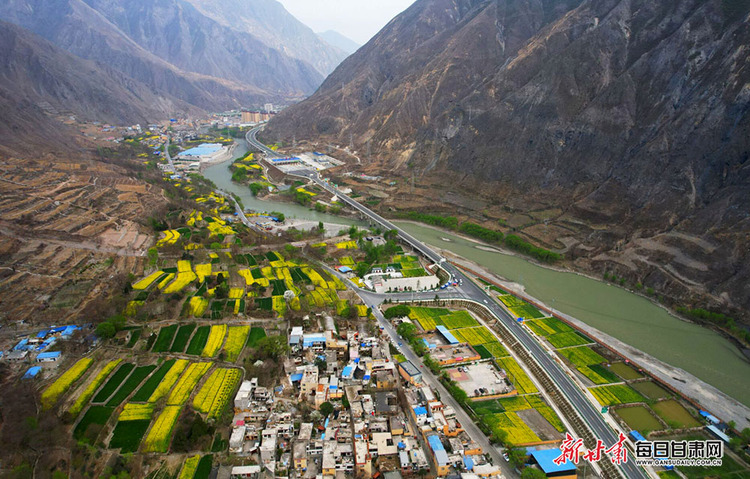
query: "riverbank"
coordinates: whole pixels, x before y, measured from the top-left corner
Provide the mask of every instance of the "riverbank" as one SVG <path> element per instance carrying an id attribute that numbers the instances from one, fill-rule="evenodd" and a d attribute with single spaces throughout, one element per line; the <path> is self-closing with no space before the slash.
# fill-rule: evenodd
<path id="1" fill-rule="evenodd" d="M 646 371 L 681 395 L 690 400 L 698 407 L 705 408 L 724 421 L 735 421 L 738 431 L 750 426 L 750 408 L 711 385 L 682 369 L 668 364 L 651 355 L 620 340 L 576 318 L 551 308 L 543 302 L 525 293 L 517 283 L 509 282 L 478 264 L 460 257 L 449 251 L 434 246 L 447 259 L 473 274 L 484 278 L 517 296 L 536 305 L 551 315 L 568 323 L 602 345 Z"/>

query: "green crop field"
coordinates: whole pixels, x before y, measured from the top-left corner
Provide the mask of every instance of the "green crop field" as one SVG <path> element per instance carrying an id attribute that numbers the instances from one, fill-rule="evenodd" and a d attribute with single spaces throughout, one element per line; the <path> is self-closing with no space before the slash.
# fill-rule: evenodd
<path id="1" fill-rule="evenodd" d="M 668 400 L 657 402 L 651 406 L 658 416 L 662 418 L 671 428 L 681 428 L 696 427 L 700 425 L 700 422 L 694 418 L 686 408 L 675 399 L 668 399 Z"/>
<path id="2" fill-rule="evenodd" d="M 88 436 L 87 432 L 91 426 L 102 426 L 106 424 L 115 408 L 104 406 L 91 406 L 84 415 L 74 430 L 73 436 L 77 440 L 83 440 Z M 89 441 L 93 444 L 93 440 Z M 98 430 L 95 435 L 98 435 Z"/>
<path id="3" fill-rule="evenodd" d="M 178 324 L 174 324 L 169 326 L 163 327 L 160 331 L 152 349 L 153 352 L 165 352 L 169 351 L 171 345 L 178 328 Z"/>
<path id="4" fill-rule="evenodd" d="M 188 323 L 180 326 L 177 332 L 173 343 L 170 349 L 170 352 L 175 352 L 180 353 L 184 352 L 186 346 L 193 332 L 196 327 L 196 323 Z"/>
<path id="5" fill-rule="evenodd" d="M 486 414 L 499 413 L 504 412 L 503 407 L 499 404 L 497 400 L 493 399 L 492 400 L 476 401 L 470 403 L 471 409 L 473 409 L 478 416 L 481 416 Z"/>
<path id="6" fill-rule="evenodd" d="M 670 397 L 672 394 L 668 391 L 659 385 L 653 382 L 649 381 L 645 381 L 641 382 L 637 382 L 630 385 L 633 388 L 648 398 L 654 400 Z"/>
<path id="7" fill-rule="evenodd" d="M 109 448 L 114 449 L 121 449 L 121 454 L 136 452 L 149 426 L 151 419 L 145 420 L 119 421 L 115 427 L 113 433 L 112 438 L 109 444 Z"/>
<path id="8" fill-rule="evenodd" d="M 115 391 L 135 367 L 132 363 L 123 363 L 98 392 L 91 402 L 96 403 L 102 403 L 108 399 Z"/>
<path id="9" fill-rule="evenodd" d="M 410 307 L 409 318 L 413 321 L 417 321 L 422 328 L 426 331 L 434 330 L 437 325 L 445 325 L 441 317 L 451 313 L 446 309 L 440 308 Z"/>
<path id="10" fill-rule="evenodd" d="M 451 332 L 460 342 L 467 342 L 472 346 L 486 343 L 497 342 L 497 340 L 494 335 L 483 326 L 450 330 Z"/>
<path id="11" fill-rule="evenodd" d="M 525 396 L 516 396 L 514 397 L 496 399 L 503 411 L 516 411 L 529 409 L 531 408 Z"/>
<path id="12" fill-rule="evenodd" d="M 171 359 L 164 362 L 154 374 L 150 376 L 148 380 L 141 386 L 131 399 L 131 402 L 146 402 L 156 389 L 164 377 L 175 362 L 175 359 Z"/>
<path id="13" fill-rule="evenodd" d="M 195 472 L 194 479 L 208 479 L 212 469 L 213 459 L 213 455 L 210 454 L 202 457 Z"/>
<path id="14" fill-rule="evenodd" d="M 529 377 L 518 364 L 515 359 L 511 357 L 496 360 L 498 363 L 506 372 L 509 380 L 513 383 L 520 394 L 533 393 L 539 392 Z"/>
<path id="15" fill-rule="evenodd" d="M 625 380 L 631 380 L 638 379 L 644 377 L 642 374 L 629 365 L 622 362 L 617 362 L 611 364 L 608 369 L 609 369 L 616 374 Z"/>
<path id="16" fill-rule="evenodd" d="M 576 366 L 588 366 L 602 363 L 606 360 L 600 355 L 587 346 L 580 346 L 582 347 L 577 347 L 562 349 L 558 350 L 558 353 L 566 358 Z"/>
<path id="17" fill-rule="evenodd" d="M 619 384 L 602 386 L 589 389 L 602 406 L 606 406 L 618 404 L 645 402 L 645 398 L 627 385 Z"/>
<path id="18" fill-rule="evenodd" d="M 630 429 L 635 430 L 642 434 L 644 436 L 653 431 L 664 429 L 663 425 L 658 421 L 647 407 L 638 405 L 639 406 L 617 408 L 614 413 L 622 419 L 627 424 Z"/>
<path id="19" fill-rule="evenodd" d="M 285 282 L 282 280 L 273 280 L 269 282 L 273 288 L 272 296 L 283 296 L 287 288 Z"/>
<path id="20" fill-rule="evenodd" d="M 677 468 L 683 475 L 689 479 L 719 478 L 724 479 L 750 479 L 750 472 L 744 467 L 738 463 L 730 456 L 725 454 L 722 460 L 721 466 L 707 466 L 679 467 Z"/>
<path id="21" fill-rule="evenodd" d="M 487 359 L 493 357 L 492 355 L 484 345 L 477 345 L 472 348 L 480 355 L 481 360 L 482 359 Z"/>
<path id="22" fill-rule="evenodd" d="M 192 355 L 200 355 L 204 348 L 208 338 L 210 330 L 210 326 L 199 326 L 196 330 L 188 346 L 186 353 Z"/>
<path id="23" fill-rule="evenodd" d="M 142 333 L 142 328 L 138 328 L 131 331 L 131 336 L 129 341 L 126 346 L 126 347 L 131 348 L 135 345 L 140 338 L 140 337 Z"/>
<path id="24" fill-rule="evenodd" d="M 577 368 L 579 372 L 589 379 L 595 384 L 606 384 L 620 382 L 620 378 L 600 364 L 594 364 L 589 366 L 580 366 Z"/>
<path id="25" fill-rule="evenodd" d="M 138 386 L 157 366 L 154 365 L 137 367 L 107 403 L 108 406 L 115 407 L 117 406 L 129 396 Z"/>
<path id="26" fill-rule="evenodd" d="M 567 332 L 550 335 L 546 339 L 556 348 L 589 344 L 593 342 L 591 339 L 585 337 L 579 333 L 575 332 Z"/>
<path id="27" fill-rule="evenodd" d="M 256 298 L 255 301 L 256 307 L 259 309 L 267 311 L 272 311 L 272 298 Z"/>
<path id="28" fill-rule="evenodd" d="M 259 327 L 252 327 L 248 335 L 247 341 L 246 345 L 250 347 L 255 347 L 262 338 L 266 337 L 266 334 L 263 328 Z"/>
<path id="29" fill-rule="evenodd" d="M 393 356 L 394 361 L 398 362 L 396 363 L 401 363 L 406 361 L 406 359 L 404 355 L 400 354 L 397 354 Z"/>

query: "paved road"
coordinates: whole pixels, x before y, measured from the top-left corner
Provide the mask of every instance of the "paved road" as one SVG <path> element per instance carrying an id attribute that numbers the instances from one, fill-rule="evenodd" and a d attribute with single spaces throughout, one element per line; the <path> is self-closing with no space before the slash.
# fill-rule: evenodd
<path id="1" fill-rule="evenodd" d="M 432 249 L 400 228 L 339 191 L 336 187 L 321 178 L 317 172 L 301 170 L 295 174 L 311 180 L 344 202 L 387 230 L 396 230 L 401 239 L 432 261 L 439 264 L 455 280 L 461 280 L 461 286 L 455 288 L 459 296 L 483 304 L 524 347 L 547 373 L 590 428 L 596 438 L 603 440 L 607 447 L 617 443 L 618 437 L 599 412 L 572 380 L 531 335 L 522 327 L 517 324 L 516 319 L 499 306 L 484 290 L 470 280 L 456 267 L 448 262 Z M 646 477 L 645 472 L 631 461 L 618 467 L 625 477 L 634 479 Z M 248 143 L 273 157 L 275 153 L 257 141 L 256 135 L 263 127 L 261 126 L 248 132 L 247 137 Z M 436 293 L 432 292 L 432 299 Z"/>
<path id="2" fill-rule="evenodd" d="M 170 167 L 173 172 L 176 172 L 175 166 L 169 152 L 170 141 L 170 137 L 171 136 L 167 135 L 167 139 L 164 146 L 165 156 L 168 162 Z"/>

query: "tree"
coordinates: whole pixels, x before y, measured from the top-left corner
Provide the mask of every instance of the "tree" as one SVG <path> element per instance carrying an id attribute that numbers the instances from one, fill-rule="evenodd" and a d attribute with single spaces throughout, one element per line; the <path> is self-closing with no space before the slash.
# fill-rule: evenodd
<path id="1" fill-rule="evenodd" d="M 398 305 L 390 308 L 385 311 L 384 315 L 386 319 L 392 319 L 398 317 L 403 317 L 408 316 L 411 310 L 410 310 L 409 306 L 401 304 L 403 305 Z"/>
<path id="2" fill-rule="evenodd" d="M 280 335 L 268 336 L 263 338 L 258 342 L 257 349 L 263 356 L 276 359 L 284 355 L 288 352 L 289 348 L 285 337 Z"/>
<path id="3" fill-rule="evenodd" d="M 333 406 L 330 402 L 326 401 L 327 402 L 322 403 L 319 409 L 320 413 L 325 417 L 329 416 L 334 411 L 334 407 Z"/>
<path id="4" fill-rule="evenodd" d="M 103 339 L 109 339 L 115 336 L 116 332 L 115 326 L 111 323 L 107 321 L 101 323 L 97 326 L 96 333 L 97 336 Z"/>
<path id="5" fill-rule="evenodd" d="M 527 467 L 523 469 L 521 475 L 521 479 L 544 479 L 547 477 L 545 473 L 539 469 L 532 467 Z"/>
<path id="6" fill-rule="evenodd" d="M 511 463 L 514 467 L 521 467 L 525 463 L 526 459 L 526 454 L 524 450 L 517 448 L 511 448 L 507 450 L 508 457 Z"/>

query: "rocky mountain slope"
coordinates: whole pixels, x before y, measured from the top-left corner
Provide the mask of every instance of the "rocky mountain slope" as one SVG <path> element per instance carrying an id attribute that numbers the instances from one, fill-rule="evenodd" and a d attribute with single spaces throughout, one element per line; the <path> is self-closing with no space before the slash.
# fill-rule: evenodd
<path id="1" fill-rule="evenodd" d="M 328 43 L 338 48 L 348 54 L 355 52 L 361 45 L 340 33 L 333 30 L 327 30 L 316 34 Z"/>
<path id="2" fill-rule="evenodd" d="M 0 18 L 28 29 L 74 55 L 101 63 L 157 90 L 204 109 L 212 110 L 259 104 L 269 101 L 287 101 L 312 93 L 323 77 L 308 63 L 292 58 L 280 51 L 269 47 L 250 34 L 236 31 L 205 16 L 189 3 L 182 0 L 137 0 L 126 2 L 108 0 L 0 0 Z"/>
<path id="3" fill-rule="evenodd" d="M 289 13 L 282 4 L 274 0 L 187 0 L 204 15 L 236 31 L 251 34 L 266 45 L 282 52 L 292 58 L 310 63 L 324 77 L 331 73 L 351 52 L 341 48 L 336 44 L 322 39 L 309 28 Z"/>
<path id="4" fill-rule="evenodd" d="M 266 130 L 273 139 L 318 138 L 348 144 L 379 159 L 371 168 L 414 176 L 469 197 L 477 192 L 485 202 L 471 214 L 475 220 L 490 220 L 501 209 L 526 213 L 533 209 L 551 211 L 537 231 L 515 228 L 537 243 L 565 251 L 575 267 L 600 274 L 610 270 L 632 283 L 642 283 L 682 304 L 694 304 L 747 314 L 750 309 L 750 128 L 750 84 L 748 3 L 719 0 L 686 0 L 679 2 L 648 2 L 644 0 L 419 0 L 334 71 L 312 97 L 277 116 Z"/>
<path id="5" fill-rule="evenodd" d="M 72 146 L 70 138 L 66 138 L 66 128 L 55 119 L 73 115 L 82 120 L 96 120 L 119 124 L 145 123 L 149 118 L 166 118 L 178 112 L 188 113 L 197 109 L 172 97 L 156 93 L 150 88 L 108 68 L 70 54 L 22 28 L 0 21 L 0 63 L 2 71 L 0 78 L 0 109 L 3 113 L 3 120 L 0 124 L 0 143 L 6 151 L 19 148 L 23 149 L 42 144 L 59 144 Z"/>

